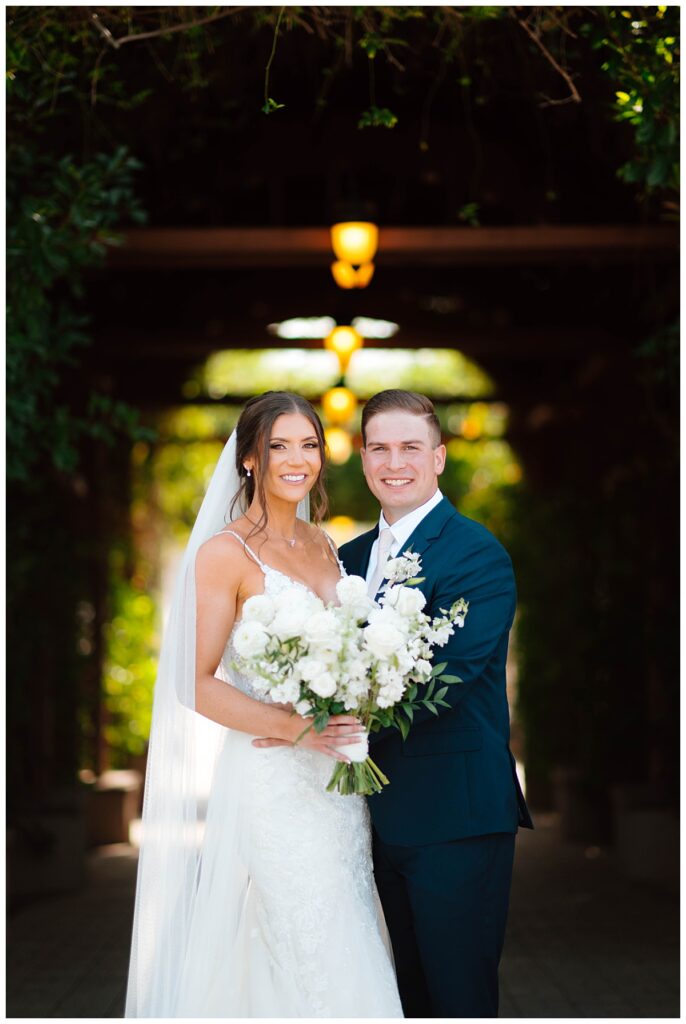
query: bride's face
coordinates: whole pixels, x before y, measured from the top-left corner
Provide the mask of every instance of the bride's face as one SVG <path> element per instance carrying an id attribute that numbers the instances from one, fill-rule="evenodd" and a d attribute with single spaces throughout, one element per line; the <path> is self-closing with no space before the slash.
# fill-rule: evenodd
<path id="1" fill-rule="evenodd" d="M 288 413 L 278 417 L 272 426 L 269 444 L 269 460 L 263 482 L 266 497 L 297 503 L 307 495 L 316 482 L 322 467 L 322 455 L 319 442 L 313 425 L 308 418 L 300 413 Z"/>

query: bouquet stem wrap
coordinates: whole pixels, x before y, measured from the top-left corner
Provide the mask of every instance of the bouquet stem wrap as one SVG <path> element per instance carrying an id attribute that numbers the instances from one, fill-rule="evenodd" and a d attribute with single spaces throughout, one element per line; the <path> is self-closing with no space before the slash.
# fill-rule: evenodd
<path id="1" fill-rule="evenodd" d="M 367 759 L 369 751 L 369 735 L 367 731 L 359 741 L 352 744 L 348 744 L 338 747 L 339 752 L 350 758 L 351 762 L 362 763 Z"/>
<path id="2" fill-rule="evenodd" d="M 339 752 L 349 757 L 351 763 L 337 762 L 330 781 L 327 787 L 328 791 L 336 790 L 343 795 L 370 795 L 381 791 L 382 787 L 390 783 L 388 779 L 368 755 L 369 739 L 369 734 L 365 733 L 363 737 L 356 743 L 338 747 Z"/>

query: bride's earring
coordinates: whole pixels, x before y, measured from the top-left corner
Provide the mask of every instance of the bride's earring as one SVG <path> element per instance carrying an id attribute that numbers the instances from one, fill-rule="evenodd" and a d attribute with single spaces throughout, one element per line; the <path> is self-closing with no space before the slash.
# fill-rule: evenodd
<path id="1" fill-rule="evenodd" d="M 246 473 L 247 477 L 251 477 L 251 469 L 246 467 Z"/>

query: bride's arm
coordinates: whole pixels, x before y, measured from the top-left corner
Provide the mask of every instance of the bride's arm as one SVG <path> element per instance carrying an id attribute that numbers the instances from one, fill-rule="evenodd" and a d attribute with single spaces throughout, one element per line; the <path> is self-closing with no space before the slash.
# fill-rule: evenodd
<path id="1" fill-rule="evenodd" d="M 256 736 L 270 736 L 292 745 L 311 722 L 297 715 L 254 699 L 214 676 L 223 655 L 234 622 L 242 572 L 241 560 L 229 539 L 215 537 L 200 547 L 196 559 L 196 665 L 195 710 L 223 726 Z M 353 735 L 360 734 L 359 724 L 350 716 L 336 716 L 322 733 L 317 734 L 312 730 L 300 741 L 300 745 L 323 752 L 340 760 L 349 760 L 334 749 L 337 744 L 349 743 Z"/>

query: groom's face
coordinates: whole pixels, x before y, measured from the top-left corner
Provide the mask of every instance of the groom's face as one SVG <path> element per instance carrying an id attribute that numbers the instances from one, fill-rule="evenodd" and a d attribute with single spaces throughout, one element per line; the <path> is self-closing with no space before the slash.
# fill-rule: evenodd
<path id="1" fill-rule="evenodd" d="M 446 455 L 445 446 L 437 442 L 425 417 L 401 410 L 378 413 L 367 423 L 365 447 L 361 451 L 364 474 L 370 489 L 380 502 L 386 519 L 391 524 L 425 503 L 435 492 L 438 486 L 438 475 L 443 471 Z"/>

